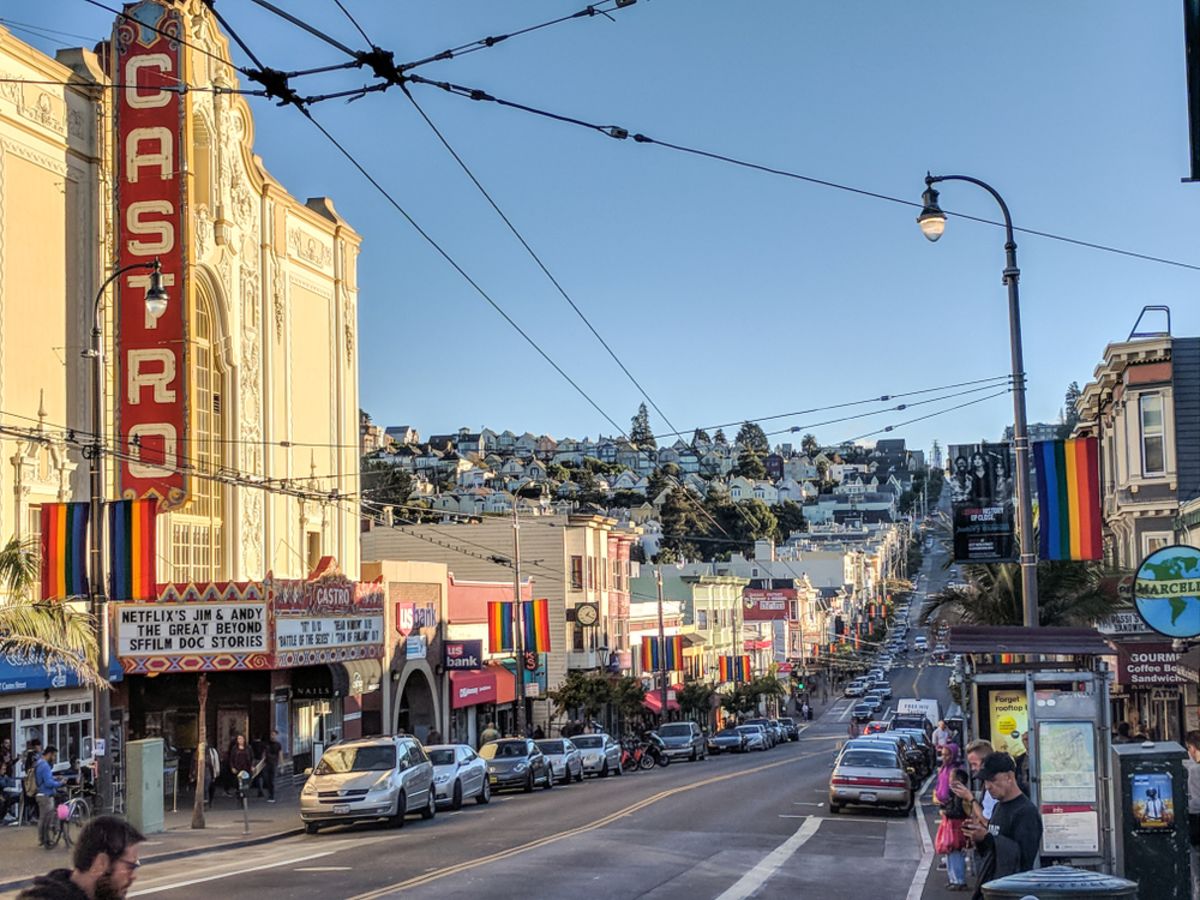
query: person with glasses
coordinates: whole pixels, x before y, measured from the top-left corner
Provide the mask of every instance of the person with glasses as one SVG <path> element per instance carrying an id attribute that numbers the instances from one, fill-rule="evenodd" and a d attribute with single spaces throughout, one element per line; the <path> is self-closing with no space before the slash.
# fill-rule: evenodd
<path id="1" fill-rule="evenodd" d="M 134 882 L 141 863 L 137 846 L 145 840 L 144 836 L 130 824 L 117 816 L 100 816 L 87 823 L 78 836 L 73 855 L 73 869 L 59 868 L 33 880 L 33 884 L 18 895 L 18 900 L 123 900 Z"/>

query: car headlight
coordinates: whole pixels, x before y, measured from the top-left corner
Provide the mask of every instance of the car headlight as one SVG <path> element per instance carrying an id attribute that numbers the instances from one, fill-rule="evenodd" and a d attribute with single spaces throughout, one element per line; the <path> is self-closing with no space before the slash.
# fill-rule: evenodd
<path id="1" fill-rule="evenodd" d="M 310 778 L 305 784 L 302 790 L 302 795 L 307 796 L 315 796 L 318 792 L 315 784 Z"/>

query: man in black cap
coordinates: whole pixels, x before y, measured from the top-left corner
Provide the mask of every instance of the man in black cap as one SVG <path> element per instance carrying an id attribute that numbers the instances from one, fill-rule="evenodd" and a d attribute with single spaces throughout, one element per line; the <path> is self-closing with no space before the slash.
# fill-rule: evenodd
<path id="1" fill-rule="evenodd" d="M 974 842 L 977 850 L 977 880 L 974 898 L 982 898 L 982 885 L 990 880 L 1034 868 L 1042 837 L 1043 825 L 1037 808 L 1022 792 L 1016 778 L 1016 766 L 1010 754 L 1001 752 L 989 755 L 980 767 L 978 774 L 990 795 L 997 801 L 987 827 L 975 819 L 967 818 L 962 832 Z"/>

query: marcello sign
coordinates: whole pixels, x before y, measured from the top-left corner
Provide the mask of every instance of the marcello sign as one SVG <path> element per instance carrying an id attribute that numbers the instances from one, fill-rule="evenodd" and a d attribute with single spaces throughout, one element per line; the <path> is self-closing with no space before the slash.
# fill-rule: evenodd
<path id="1" fill-rule="evenodd" d="M 1185 639 L 1200 636 L 1200 549 L 1186 545 L 1173 545 L 1158 549 L 1143 560 L 1137 569 L 1134 587 L 1134 603 L 1139 615 L 1152 630 L 1173 638 Z"/>

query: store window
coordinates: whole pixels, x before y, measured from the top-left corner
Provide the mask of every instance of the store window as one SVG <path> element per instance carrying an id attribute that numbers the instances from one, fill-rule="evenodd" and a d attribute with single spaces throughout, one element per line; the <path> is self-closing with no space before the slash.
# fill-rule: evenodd
<path id="1" fill-rule="evenodd" d="M 1161 474 L 1165 471 L 1165 447 L 1163 411 L 1163 401 L 1161 393 L 1146 393 L 1139 396 L 1139 406 L 1142 452 L 1142 474 L 1145 476 Z"/>
<path id="2" fill-rule="evenodd" d="M 191 478 L 192 501 L 186 514 L 173 513 L 170 518 L 171 576 L 172 581 L 203 583 L 221 579 L 223 568 L 223 528 L 224 484 L 216 478 L 223 466 L 225 439 L 222 381 L 216 350 L 219 340 L 212 304 L 204 290 L 198 290 L 191 323 L 192 348 L 194 426 L 189 446 L 190 460 L 196 469 Z"/>

